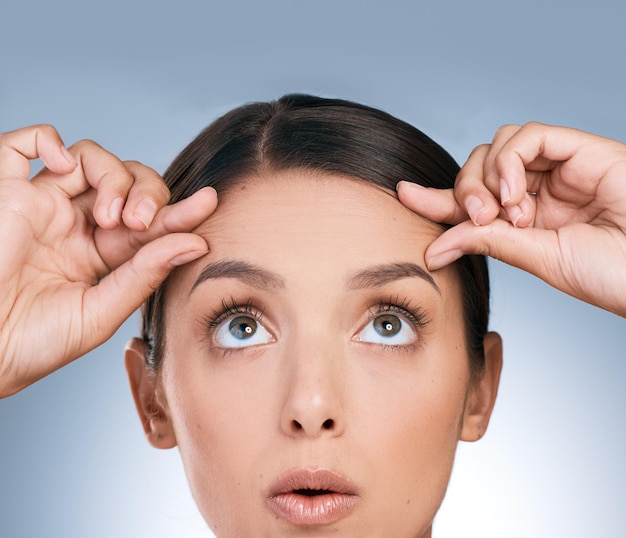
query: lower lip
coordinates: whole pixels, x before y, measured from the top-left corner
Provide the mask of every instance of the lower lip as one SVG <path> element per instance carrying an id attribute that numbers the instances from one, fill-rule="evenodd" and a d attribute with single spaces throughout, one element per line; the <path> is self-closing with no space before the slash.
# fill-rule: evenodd
<path id="1" fill-rule="evenodd" d="M 275 514 L 291 523 L 299 525 L 324 525 L 333 523 L 345 517 L 353 510 L 359 498 L 355 495 L 340 493 L 331 493 L 314 496 L 309 496 L 288 492 L 273 496 L 268 499 L 269 506 Z"/>

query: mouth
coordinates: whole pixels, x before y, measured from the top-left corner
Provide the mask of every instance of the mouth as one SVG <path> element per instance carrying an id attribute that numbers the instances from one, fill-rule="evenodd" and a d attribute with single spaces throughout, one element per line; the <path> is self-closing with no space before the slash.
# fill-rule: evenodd
<path id="1" fill-rule="evenodd" d="M 350 514 L 357 504 L 360 498 L 356 490 L 349 480 L 334 472 L 323 469 L 298 469 L 287 472 L 272 484 L 267 500 L 269 508 L 279 517 L 293 524 L 300 525 L 325 525 L 337 522 Z"/>

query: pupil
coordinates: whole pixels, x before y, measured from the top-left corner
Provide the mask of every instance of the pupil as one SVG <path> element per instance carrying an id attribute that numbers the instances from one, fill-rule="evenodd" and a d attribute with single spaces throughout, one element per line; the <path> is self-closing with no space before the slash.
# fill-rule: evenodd
<path id="1" fill-rule="evenodd" d="M 233 337 L 242 340 L 247 339 L 254 335 L 257 329 L 257 325 L 256 321 L 248 317 L 241 316 L 235 318 L 230 322 L 229 327 L 229 331 Z"/>
<path id="2" fill-rule="evenodd" d="M 393 336 L 399 333 L 401 329 L 401 322 L 398 317 L 393 315 L 388 314 L 379 316 L 374 320 L 374 328 L 378 334 L 382 336 L 387 337 Z"/>

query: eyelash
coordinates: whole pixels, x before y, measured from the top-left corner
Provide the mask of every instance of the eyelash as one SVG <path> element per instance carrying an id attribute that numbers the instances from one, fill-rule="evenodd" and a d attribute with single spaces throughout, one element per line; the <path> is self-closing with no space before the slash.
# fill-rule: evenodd
<path id="1" fill-rule="evenodd" d="M 229 301 L 223 300 L 221 302 L 221 309 L 218 310 L 214 309 L 211 315 L 206 316 L 202 321 L 211 329 L 215 328 L 218 326 L 225 320 L 231 316 L 243 314 L 249 316 L 259 323 L 263 317 L 263 312 L 254 306 L 251 299 L 248 299 L 245 304 L 242 305 L 235 300 L 232 296 Z"/>
<path id="2" fill-rule="evenodd" d="M 374 306 L 368 307 L 368 323 L 383 314 L 391 312 L 401 316 L 412 326 L 419 338 L 413 344 L 401 345 L 376 344 L 385 350 L 410 352 L 419 349 L 422 345 L 421 332 L 431 321 L 425 310 L 420 306 L 412 306 L 410 298 L 399 300 L 399 296 L 395 296 L 386 301 L 382 300 Z M 247 315 L 260 324 L 264 312 L 253 305 L 252 299 L 248 299 L 243 305 L 231 297 L 228 301 L 222 300 L 220 309 L 213 309 L 212 314 L 205 316 L 202 321 L 209 329 L 208 338 L 212 337 L 213 331 L 229 318 L 238 315 Z M 224 355 L 245 349 L 246 348 L 219 348 Z"/>
<path id="3" fill-rule="evenodd" d="M 376 317 L 389 312 L 403 316 L 416 332 L 418 338 L 414 343 L 403 345 L 376 344 L 385 350 L 411 352 L 420 348 L 423 344 L 421 331 L 432 321 L 421 305 L 411 306 L 411 300 L 407 298 L 400 300 L 398 295 L 394 297 L 390 297 L 388 301 L 381 301 L 376 305 L 368 308 L 368 323 L 375 319 Z"/>
<path id="4" fill-rule="evenodd" d="M 248 299 L 243 305 L 232 297 L 228 301 L 222 299 L 220 309 L 212 309 L 212 313 L 203 317 L 201 321 L 204 327 L 208 329 L 206 333 L 205 341 L 213 353 L 219 353 L 223 358 L 233 353 L 240 352 L 247 348 L 229 348 L 216 345 L 213 339 L 215 332 L 224 321 L 237 315 L 245 315 L 250 317 L 260 324 L 264 312 L 253 305 L 252 299 Z"/>

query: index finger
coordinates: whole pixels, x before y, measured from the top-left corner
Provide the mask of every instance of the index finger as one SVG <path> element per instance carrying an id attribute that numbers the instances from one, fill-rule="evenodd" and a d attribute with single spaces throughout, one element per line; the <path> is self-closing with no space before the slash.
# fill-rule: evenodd
<path id="1" fill-rule="evenodd" d="M 5 133 L 0 135 L 0 178 L 14 178 L 28 179 L 30 172 L 30 160 L 40 158 L 48 169 L 57 173 L 68 173 L 75 169 L 77 163 L 65 147 L 59 134 L 52 126 L 43 124 L 28 127 Z"/>

